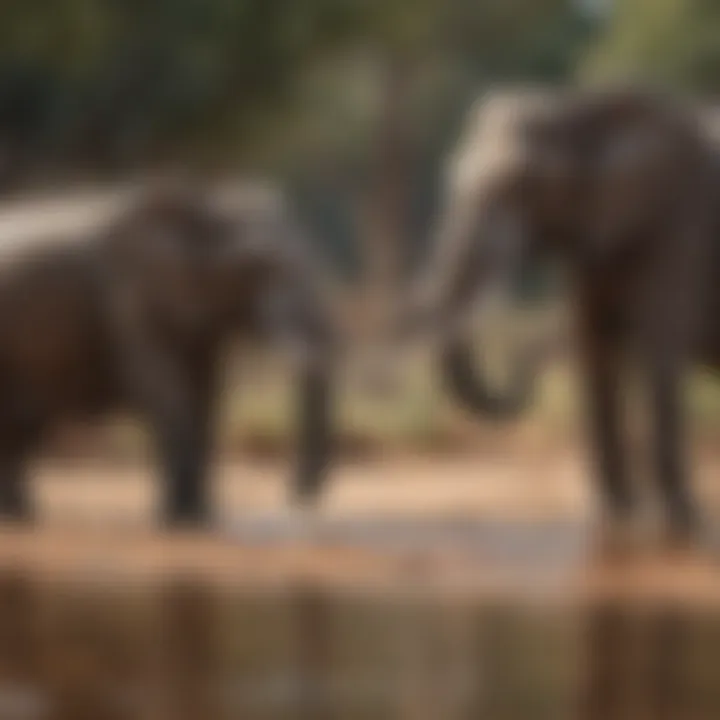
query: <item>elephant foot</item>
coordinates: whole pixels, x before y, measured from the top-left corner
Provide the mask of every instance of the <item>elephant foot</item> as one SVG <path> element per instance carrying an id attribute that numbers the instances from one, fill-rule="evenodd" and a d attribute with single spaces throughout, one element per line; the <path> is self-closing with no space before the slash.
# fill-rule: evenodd
<path id="1" fill-rule="evenodd" d="M 190 507 L 178 506 L 176 507 L 169 507 L 164 510 L 161 517 L 161 524 L 163 529 L 167 531 L 200 531 L 209 529 L 213 524 L 213 519 L 210 512 L 205 509 L 195 506 Z"/>
<path id="2" fill-rule="evenodd" d="M 305 512 L 315 510 L 320 506 L 322 497 L 322 488 L 316 483 L 309 483 L 300 481 L 293 484 L 290 491 L 289 503 L 292 508 L 296 509 L 300 512 Z"/>
<path id="3" fill-rule="evenodd" d="M 4 524 L 21 525 L 29 525 L 33 523 L 35 518 L 33 507 L 27 492 L 23 489 L 15 489 L 14 487 L 10 493 L 6 487 L 0 498 L 0 523 Z"/>
<path id="4" fill-rule="evenodd" d="M 708 529 L 703 535 L 701 546 L 703 551 L 711 563 L 715 566 L 720 566 L 720 529 L 714 529 L 712 530 Z"/>
<path id="5" fill-rule="evenodd" d="M 664 552 L 684 554 L 698 550 L 704 543 L 704 534 L 703 530 L 697 522 L 691 524 L 670 522 L 663 529 L 660 535 L 660 545 Z"/>
<path id="6" fill-rule="evenodd" d="M 669 551 L 687 552 L 698 548 L 702 543 L 705 532 L 704 524 L 696 511 L 688 501 L 673 503 L 669 509 L 661 537 L 661 543 L 664 548 Z"/>
<path id="7" fill-rule="evenodd" d="M 692 522 L 678 522 L 671 519 L 662 527 L 659 540 L 662 551 L 669 559 L 680 561 L 695 562 L 699 560 L 709 560 L 713 562 L 720 562 L 720 535 L 711 525 L 694 516 Z"/>
<path id="8" fill-rule="evenodd" d="M 594 528 L 591 543 L 590 553 L 592 560 L 604 565 L 624 563 L 636 558 L 646 552 L 648 545 L 648 535 L 644 526 L 633 514 L 614 514 L 610 513 L 603 516 Z"/>
<path id="9" fill-rule="evenodd" d="M 13 528 L 21 529 L 22 528 L 32 528 L 35 524 L 35 518 L 33 514 L 29 513 L 18 513 L 14 512 L 0 511 L 0 527 Z"/>
<path id="10" fill-rule="evenodd" d="M 206 520 L 201 520 L 190 518 L 170 518 L 164 517 L 160 525 L 161 532 L 176 535 L 189 535 L 206 532 L 210 529 L 212 524 Z"/>

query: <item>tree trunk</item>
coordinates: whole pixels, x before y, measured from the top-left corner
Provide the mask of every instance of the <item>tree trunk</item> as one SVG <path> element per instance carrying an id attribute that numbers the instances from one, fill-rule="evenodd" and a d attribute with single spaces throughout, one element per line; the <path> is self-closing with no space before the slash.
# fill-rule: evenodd
<path id="1" fill-rule="evenodd" d="M 370 184 L 367 202 L 367 221 L 363 252 L 363 269 L 365 304 L 365 319 L 374 330 L 382 329 L 396 300 L 395 293 L 403 271 L 403 262 L 407 247 L 411 191 L 413 172 L 411 93 L 414 64 L 399 53 L 388 53 L 383 60 L 381 83 L 380 112 L 369 179 Z"/>

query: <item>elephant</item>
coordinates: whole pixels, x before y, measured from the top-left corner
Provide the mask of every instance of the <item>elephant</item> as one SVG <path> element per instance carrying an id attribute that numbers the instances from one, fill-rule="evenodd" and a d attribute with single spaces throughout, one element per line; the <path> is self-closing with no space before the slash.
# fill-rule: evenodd
<path id="1" fill-rule="evenodd" d="M 686 368 L 697 362 L 717 367 L 720 362 L 720 295 L 717 271 L 720 267 L 720 147 L 703 110 L 690 101 L 645 88 L 605 88 L 499 92 L 484 99 L 471 111 L 468 124 L 446 171 L 443 200 L 430 257 L 413 294 L 407 325 L 444 329 L 442 371 L 455 398 L 478 413 L 517 413 L 531 389 L 538 367 L 522 361 L 517 391 L 503 397 L 493 393 L 480 367 L 473 366 L 465 319 L 471 307 L 485 303 L 491 288 L 505 285 L 525 259 L 556 259 L 565 267 L 576 323 L 574 332 L 582 374 L 593 469 L 609 528 L 626 527 L 635 520 L 639 502 L 629 475 L 622 421 L 623 380 L 627 362 L 638 368 L 650 408 L 653 470 L 671 538 L 688 540 L 699 527 L 698 511 L 687 481 L 681 384 Z"/>
<path id="2" fill-rule="evenodd" d="M 229 195 L 219 196 L 199 182 L 161 182 L 143 190 L 100 227 L 79 237 L 47 238 L 14 253 L 0 265 L 0 512 L 7 519 L 31 521 L 33 512 L 28 494 L 25 466 L 48 433 L 68 423 L 102 419 L 116 412 L 130 412 L 147 424 L 156 448 L 163 481 L 162 520 L 169 526 L 199 526 L 211 518 L 206 480 L 211 451 L 215 408 L 220 393 L 221 367 L 228 344 L 244 338 L 302 345 L 304 359 L 300 365 L 300 458 L 293 490 L 299 500 L 311 499 L 320 491 L 331 447 L 328 411 L 331 387 L 330 368 L 335 340 L 334 327 L 319 294 L 311 254 L 290 209 L 271 196 L 244 205 Z"/>

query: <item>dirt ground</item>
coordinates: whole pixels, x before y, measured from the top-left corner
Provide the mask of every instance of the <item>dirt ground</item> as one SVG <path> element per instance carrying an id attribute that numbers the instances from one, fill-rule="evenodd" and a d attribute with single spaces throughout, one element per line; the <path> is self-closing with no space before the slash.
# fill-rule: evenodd
<path id="1" fill-rule="evenodd" d="M 252 587 L 307 582 L 374 591 L 435 590 L 465 594 L 510 593 L 514 597 L 571 599 L 596 598 L 608 593 L 696 602 L 720 603 L 720 558 L 711 539 L 698 551 L 659 550 L 652 534 L 627 557 L 611 562 L 595 553 L 598 523 L 583 461 L 576 453 L 571 452 L 517 459 L 467 456 L 451 459 L 389 459 L 338 467 L 331 487 L 318 512 L 293 513 L 286 500 L 288 468 L 286 463 L 232 462 L 217 468 L 215 488 L 216 519 L 213 528 L 203 533 L 163 533 L 156 528 L 153 512 L 156 488 L 150 467 L 125 467 L 103 464 L 47 465 L 39 469 L 34 487 L 40 517 L 35 530 L 7 526 L 0 530 L 0 566 L 65 579 L 126 583 L 151 581 L 171 575 L 198 575 L 209 580 Z M 720 517 L 720 484 L 715 481 L 720 462 L 707 458 L 698 468 L 697 484 L 711 529 Z"/>

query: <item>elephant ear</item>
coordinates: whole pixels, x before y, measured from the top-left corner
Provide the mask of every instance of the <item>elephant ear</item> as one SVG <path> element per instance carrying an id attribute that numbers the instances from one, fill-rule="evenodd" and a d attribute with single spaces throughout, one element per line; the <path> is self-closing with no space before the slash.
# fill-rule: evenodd
<path id="1" fill-rule="evenodd" d="M 221 240 L 227 237 L 228 233 L 220 215 L 214 212 L 208 196 L 203 187 L 193 183 L 176 181 L 159 184 L 146 191 L 129 206 L 112 225 L 108 234 L 110 242 L 118 257 L 135 258 L 144 262 L 166 262 L 171 264 L 183 258 L 190 262 L 200 259 Z"/>
<path id="2" fill-rule="evenodd" d="M 666 182 L 668 170 L 666 144 L 670 139 L 658 128 L 648 124 L 638 124 L 607 140 L 600 148 L 592 167 L 593 177 L 591 187 L 592 196 L 590 217 L 592 224 L 587 234 L 590 250 L 595 255 L 603 255 L 622 249 L 627 240 L 636 236 L 651 214 L 657 211 L 657 198 L 662 196 L 662 185 Z"/>

